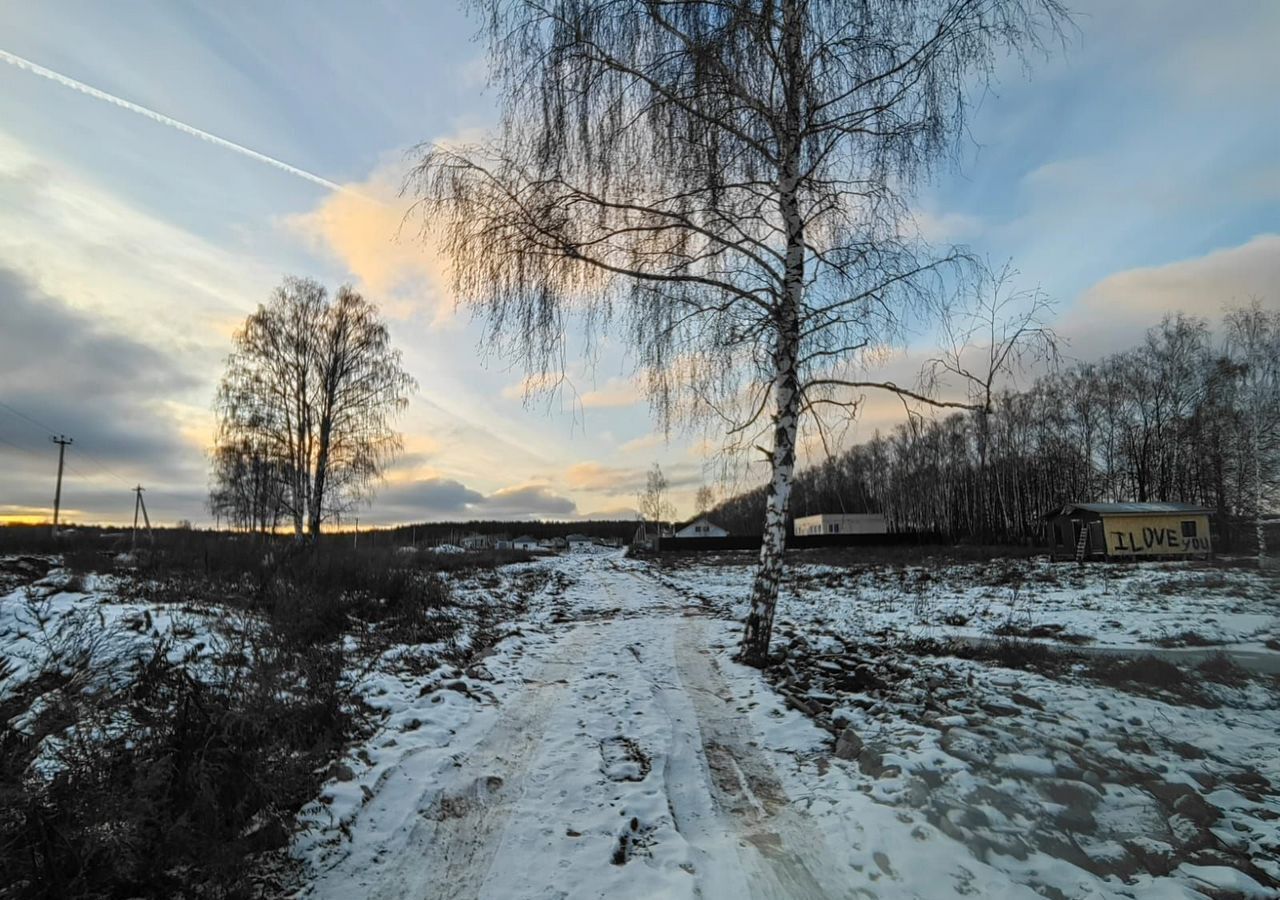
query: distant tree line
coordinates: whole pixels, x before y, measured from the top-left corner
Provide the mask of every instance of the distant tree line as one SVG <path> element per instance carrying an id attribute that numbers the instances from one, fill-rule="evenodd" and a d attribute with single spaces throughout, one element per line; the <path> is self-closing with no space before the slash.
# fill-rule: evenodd
<path id="1" fill-rule="evenodd" d="M 1255 303 L 1229 310 L 1219 335 L 1213 334 L 1203 319 L 1181 314 L 1166 317 L 1137 348 L 1040 377 L 1028 389 L 995 394 L 989 411 L 969 411 L 931 419 L 915 418 L 800 473 L 793 494 L 791 515 L 849 512 L 883 512 L 893 529 L 936 531 L 954 539 L 1025 542 L 1038 537 L 1040 515 L 1067 501 L 1183 501 L 1214 508 L 1220 527 L 1246 523 L 1253 539 L 1262 540 L 1261 524 L 1280 506 L 1280 314 Z M 721 525 L 742 533 L 758 530 L 765 502 L 765 488 L 734 497 L 715 508 L 714 516 Z"/>

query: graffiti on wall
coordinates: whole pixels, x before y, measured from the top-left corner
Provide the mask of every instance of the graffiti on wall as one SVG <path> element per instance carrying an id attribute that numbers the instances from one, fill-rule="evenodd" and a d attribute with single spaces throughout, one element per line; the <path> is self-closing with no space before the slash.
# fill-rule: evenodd
<path id="1" fill-rule="evenodd" d="M 1157 555 L 1161 554 L 1207 552 L 1211 550 L 1209 536 L 1184 536 L 1177 527 L 1159 525 L 1130 530 L 1114 530 L 1109 532 L 1112 542 L 1112 552 Z"/>

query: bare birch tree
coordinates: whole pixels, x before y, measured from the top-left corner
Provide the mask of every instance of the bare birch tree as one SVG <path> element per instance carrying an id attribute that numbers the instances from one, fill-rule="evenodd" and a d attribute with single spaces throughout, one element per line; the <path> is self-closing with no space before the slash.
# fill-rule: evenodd
<path id="1" fill-rule="evenodd" d="M 406 406 L 415 382 L 402 368 L 400 352 L 391 346 L 389 333 L 375 306 L 346 285 L 331 300 L 323 286 L 310 279 L 286 278 L 269 302 L 250 315 L 237 334 L 216 399 L 218 423 L 213 497 L 243 494 L 244 488 L 228 480 L 246 474 L 237 461 L 247 446 L 260 460 L 252 472 L 255 478 L 267 474 L 278 478 L 278 491 L 271 494 L 292 520 L 295 536 L 318 536 L 323 521 L 369 497 L 373 485 L 402 445 L 392 421 Z M 252 489 L 260 494 L 269 488 L 255 484 Z"/>
<path id="2" fill-rule="evenodd" d="M 563 355 L 567 322 L 575 316 L 589 334 L 616 327 L 630 339 L 654 410 L 664 427 L 713 419 L 737 440 L 763 423 L 762 448 L 771 471 L 764 535 L 741 657 L 757 665 L 766 661 L 786 537 L 789 496 L 802 417 L 824 404 L 848 404 L 850 390 L 885 389 L 934 402 L 898 385 L 861 376 L 870 351 L 899 336 L 963 276 L 962 253 L 932 254 L 914 238 L 905 201 L 916 181 L 945 156 L 965 122 L 971 90 L 980 89 L 1001 54 L 1036 48 L 1066 20 L 1064 8 L 1050 0 L 470 0 L 490 45 L 492 77 L 502 100 L 501 123 L 492 140 L 476 145 L 427 146 L 412 176 L 425 221 L 440 229 L 443 248 L 452 260 L 456 294 L 489 322 L 491 346 L 508 359 L 521 359 L 531 375 L 552 377 Z"/>
<path id="3" fill-rule="evenodd" d="M 711 486 L 703 484 L 699 487 L 695 495 L 695 515 L 701 516 L 708 514 L 715 504 L 715 491 Z"/>
<path id="4" fill-rule="evenodd" d="M 1275 514 L 1280 503 L 1280 312 L 1266 310 L 1255 299 L 1250 305 L 1230 310 L 1226 317 L 1226 347 L 1231 360 L 1239 366 L 1240 393 L 1245 425 L 1244 456 L 1247 461 L 1247 481 L 1252 485 L 1249 498 L 1260 565 L 1267 565 L 1266 524 L 1269 516 Z"/>
<path id="5" fill-rule="evenodd" d="M 658 463 L 654 463 L 647 474 L 645 490 L 638 496 L 638 505 L 641 516 L 647 522 L 653 523 L 657 528 L 657 533 L 661 536 L 663 523 L 674 516 L 674 509 L 667 496 L 669 482 Z"/>

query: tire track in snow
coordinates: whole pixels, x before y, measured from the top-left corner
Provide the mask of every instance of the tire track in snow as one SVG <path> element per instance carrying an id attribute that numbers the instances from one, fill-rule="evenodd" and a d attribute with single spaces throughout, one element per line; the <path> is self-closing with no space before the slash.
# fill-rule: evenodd
<path id="1" fill-rule="evenodd" d="M 477 896 L 512 804 L 518 798 L 527 767 L 540 744 L 543 720 L 561 701 L 571 675 L 578 667 L 583 648 L 594 635 L 595 626 L 581 625 L 565 631 L 558 641 L 542 650 L 547 657 L 526 680 L 527 687 L 502 702 L 495 724 L 475 741 L 471 748 L 455 754 L 447 770 L 421 770 L 413 758 L 429 747 L 408 753 L 378 785 L 377 795 L 420 790 L 422 781 L 428 785 L 414 805 L 413 824 L 405 827 L 394 819 L 382 823 L 371 798 L 351 829 L 382 836 L 332 873 L 325 873 L 316 883 L 314 896 L 346 900 L 353 873 L 373 900 L 447 900 Z"/>
<path id="2" fill-rule="evenodd" d="M 772 767 L 758 748 L 748 745 L 741 736 L 749 726 L 744 714 L 733 709 L 733 696 L 708 647 L 702 616 L 688 616 L 679 630 L 675 648 L 675 660 L 681 682 L 694 689 L 686 691 L 696 713 L 702 739 L 702 748 L 717 805 L 757 856 L 750 881 L 750 896 L 780 900 L 822 900 L 855 895 L 831 860 L 824 858 L 828 850 L 820 832 L 792 803 Z"/>

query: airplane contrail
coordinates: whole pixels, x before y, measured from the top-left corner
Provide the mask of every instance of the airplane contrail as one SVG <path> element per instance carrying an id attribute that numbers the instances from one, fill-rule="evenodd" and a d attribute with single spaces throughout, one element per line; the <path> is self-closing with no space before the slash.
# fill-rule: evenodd
<path id="1" fill-rule="evenodd" d="M 0 49 L 0 60 L 15 67 L 92 97 L 122 108 L 192 136 L 230 150 L 326 188 L 333 191 L 344 191 L 348 189 L 332 181 L 285 162 L 192 126 L 156 111 L 108 93 Z"/>

